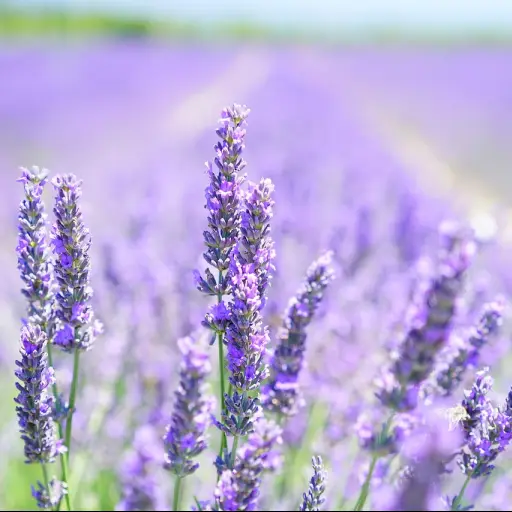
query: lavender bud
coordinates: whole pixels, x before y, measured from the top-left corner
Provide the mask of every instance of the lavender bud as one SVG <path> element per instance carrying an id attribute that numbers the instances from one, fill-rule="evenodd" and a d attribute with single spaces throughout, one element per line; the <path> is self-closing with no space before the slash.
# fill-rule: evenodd
<path id="1" fill-rule="evenodd" d="M 84 226 L 79 201 L 81 194 L 81 181 L 71 174 L 55 177 L 52 181 L 57 194 L 55 201 L 54 212 L 56 220 L 52 233 L 52 243 L 56 257 L 55 266 L 55 271 L 59 289 L 57 296 L 58 309 L 57 316 L 60 321 L 60 325 L 53 342 L 67 352 L 75 350 L 89 350 L 94 342 L 96 336 L 101 333 L 102 329 L 101 323 L 94 320 L 94 315 L 90 302 L 92 295 L 92 289 L 90 285 L 90 263 L 89 252 L 91 241 L 89 230 Z"/>
<path id="2" fill-rule="evenodd" d="M 51 338 L 53 332 L 54 316 L 54 300 L 53 279 L 51 269 L 51 255 L 47 241 L 47 219 L 42 198 L 43 191 L 46 184 L 48 171 L 37 167 L 30 169 L 22 168 L 22 176 L 16 181 L 23 182 L 25 197 L 20 203 L 18 219 L 18 244 L 16 249 L 18 257 L 18 269 L 24 284 L 22 292 L 28 302 L 28 316 L 33 323 L 37 323 L 46 333 Z"/>
<path id="3" fill-rule="evenodd" d="M 456 304 L 464 284 L 464 278 L 475 251 L 475 244 L 465 231 L 451 224 L 442 224 L 441 229 L 440 250 L 435 268 L 418 288 L 406 320 L 407 330 L 399 347 L 392 355 L 392 364 L 390 369 L 384 371 L 382 377 L 376 381 L 379 388 L 377 396 L 384 405 L 399 411 L 413 410 L 416 406 L 420 384 L 427 378 L 434 368 L 435 356 L 446 343 L 450 334 L 452 321 L 456 311 Z"/>
<path id="4" fill-rule="evenodd" d="M 279 336 L 278 344 L 271 359 L 270 366 L 270 378 L 267 384 L 262 389 L 263 396 L 262 401 L 264 407 L 268 410 L 280 413 L 289 416 L 296 414 L 302 402 L 298 384 L 299 375 L 303 366 L 304 354 L 306 346 L 306 328 L 311 322 L 324 296 L 325 290 L 335 276 L 330 266 L 332 256 L 332 252 L 327 252 L 315 261 L 308 269 L 305 282 L 289 305 L 283 321 L 283 326 Z"/>
<path id="5" fill-rule="evenodd" d="M 180 367 L 180 385 L 175 394 L 176 398 L 174 409 L 164 440 L 166 453 L 165 460 L 165 467 L 179 477 L 183 477 L 196 471 L 200 464 L 193 461 L 206 447 L 206 432 L 209 425 L 214 402 L 212 398 L 205 395 L 206 389 L 205 381 L 211 370 L 207 353 L 190 336 L 177 341 L 183 357 Z"/>
<path id="6" fill-rule="evenodd" d="M 300 511 L 319 511 L 319 507 L 325 502 L 325 498 L 323 496 L 326 487 L 327 473 L 323 466 L 322 458 L 318 456 L 312 458 L 312 465 L 314 473 L 310 480 L 308 492 L 303 494 L 303 501 L 299 508 Z"/>
<path id="7" fill-rule="evenodd" d="M 55 458 L 62 450 L 61 444 L 57 441 L 55 426 L 52 419 L 53 397 L 48 392 L 48 388 L 54 383 L 54 373 L 52 368 L 48 367 L 46 350 L 47 336 L 40 326 L 29 324 L 21 328 L 21 346 L 20 350 L 21 358 L 15 362 L 19 369 L 14 372 L 17 378 L 16 386 L 19 392 L 18 396 L 14 400 L 18 405 L 16 409 L 21 436 L 25 446 L 24 450 L 27 463 L 42 463 L 53 462 Z"/>

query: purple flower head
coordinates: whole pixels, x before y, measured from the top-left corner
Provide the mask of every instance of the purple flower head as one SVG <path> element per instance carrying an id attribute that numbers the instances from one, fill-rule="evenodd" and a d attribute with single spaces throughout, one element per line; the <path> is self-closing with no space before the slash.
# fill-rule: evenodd
<path id="1" fill-rule="evenodd" d="M 137 510 L 141 511 L 162 510 L 166 509 L 165 497 L 157 478 L 157 471 L 161 468 L 162 458 L 161 446 L 154 428 L 147 424 L 136 431 L 132 450 L 124 460 L 121 470 L 122 494 L 121 500 L 115 508 L 119 511 L 130 511 Z"/>
<path id="2" fill-rule="evenodd" d="M 279 335 L 278 343 L 270 362 L 270 379 L 263 389 L 263 396 L 262 403 L 266 409 L 290 416 L 296 414 L 302 402 L 298 384 L 298 380 L 304 361 L 304 354 L 306 347 L 306 328 L 311 322 L 324 296 L 327 285 L 335 278 L 331 266 L 332 252 L 327 252 L 311 264 L 306 274 L 306 280 L 295 297 L 291 300 L 283 321 L 283 326 Z"/>
<path id="3" fill-rule="evenodd" d="M 205 382 L 211 370 L 211 366 L 207 354 L 195 339 L 188 337 L 180 339 L 178 344 L 183 357 L 180 367 L 180 385 L 175 394 L 176 398 L 173 413 L 164 438 L 165 451 L 165 467 L 180 477 L 192 474 L 200 465 L 192 460 L 199 455 L 206 447 L 206 433 L 214 404 L 213 399 L 205 395 L 206 389 Z"/>
<path id="4" fill-rule="evenodd" d="M 208 219 L 208 230 L 204 232 L 204 240 L 206 247 L 204 254 L 205 261 L 218 271 L 219 276 L 215 277 L 208 269 L 205 273 L 205 280 L 196 270 L 195 278 L 198 289 L 204 293 L 217 296 L 228 295 L 230 291 L 229 279 L 223 274 L 228 270 L 232 252 L 238 239 L 241 220 L 240 206 L 241 196 L 240 187 L 244 179 L 240 174 L 246 164 L 241 155 L 244 148 L 245 126 L 249 110 L 239 104 L 224 110 L 216 133 L 221 140 L 215 145 L 216 156 L 213 162 L 207 162 L 207 172 L 210 182 L 205 191 L 206 201 L 206 208 L 209 212 Z"/>
<path id="5" fill-rule="evenodd" d="M 256 510 L 262 473 L 275 463 L 275 446 L 282 443 L 281 428 L 274 423 L 261 417 L 254 425 L 254 430 L 249 436 L 246 443 L 239 452 L 234 468 L 230 470 L 225 470 L 222 474 L 215 491 L 215 503 L 212 507 L 213 510 L 248 511 Z"/>
<path id="6" fill-rule="evenodd" d="M 22 168 L 22 177 L 17 180 L 23 184 L 25 196 L 20 204 L 18 219 L 18 243 L 16 248 L 18 259 L 18 269 L 24 285 L 22 292 L 28 302 L 28 316 L 32 322 L 40 325 L 51 340 L 53 334 L 54 324 L 54 284 L 51 263 L 51 253 L 47 239 L 47 216 L 42 198 L 42 194 L 47 181 L 47 171 L 34 166 L 31 170 Z"/>
<path id="7" fill-rule="evenodd" d="M 52 417 L 53 397 L 48 391 L 54 381 L 54 373 L 52 368 L 48 367 L 46 350 L 47 336 L 39 325 L 29 324 L 22 327 L 20 339 L 21 343 L 20 352 L 21 358 L 15 362 L 18 368 L 15 372 L 17 379 L 16 386 L 19 392 L 15 399 L 21 437 L 25 445 L 25 456 L 27 464 L 37 462 L 42 463 L 53 462 L 62 449 L 61 445 L 56 438 L 56 432 Z"/>
<path id="8" fill-rule="evenodd" d="M 399 411 L 406 411 L 415 408 L 420 386 L 432 372 L 437 354 L 446 343 L 449 338 L 459 296 L 463 288 L 465 275 L 475 251 L 475 243 L 466 231 L 451 223 L 443 223 L 440 228 L 440 246 L 437 261 L 433 262 L 423 261 L 427 275 L 419 283 L 411 305 L 407 313 L 405 334 L 401 342 L 391 354 L 392 361 L 390 369 L 383 371 L 388 376 L 380 380 L 377 396 L 384 405 Z M 381 383 L 387 383 L 384 388 Z"/>
<path id="9" fill-rule="evenodd" d="M 94 342 L 95 338 L 101 331 L 101 324 L 94 317 L 92 309 L 89 303 L 92 296 L 92 289 L 90 285 L 90 263 L 89 252 L 91 241 L 89 232 L 83 223 L 79 200 L 81 196 L 81 181 L 71 174 L 54 177 L 52 182 L 56 192 L 54 211 L 56 220 L 52 232 L 52 242 L 56 258 L 55 265 L 55 271 L 59 290 L 56 297 L 58 306 L 57 315 L 60 325 L 55 337 L 55 344 L 59 345 L 64 351 L 83 350 L 89 350 Z"/>
<path id="10" fill-rule="evenodd" d="M 464 435 L 465 445 L 462 450 L 459 464 L 464 474 L 471 475 L 472 478 L 489 475 L 494 468 L 493 462 L 501 452 L 505 450 L 512 438 L 512 419 L 508 405 L 508 399 L 503 410 L 494 405 L 488 396 L 493 384 L 493 379 L 488 373 L 488 369 L 486 368 L 478 372 L 471 390 L 463 392 L 465 396 L 461 403 L 460 426 Z"/>
<path id="11" fill-rule="evenodd" d="M 319 511 L 319 507 L 326 501 L 323 495 L 325 491 L 327 478 L 327 473 L 323 465 L 322 458 L 318 456 L 312 458 L 313 475 L 310 480 L 308 492 L 303 494 L 303 499 L 299 509 L 301 511 Z"/>
<path id="12" fill-rule="evenodd" d="M 434 394 L 445 396 L 451 395 L 462 380 L 467 369 L 477 367 L 481 348 L 489 342 L 498 331 L 503 319 L 504 302 L 499 299 L 485 305 L 477 325 L 472 328 L 466 338 L 452 337 L 449 345 L 440 354 L 436 366 L 432 375 L 426 383 L 423 392 L 424 397 Z"/>

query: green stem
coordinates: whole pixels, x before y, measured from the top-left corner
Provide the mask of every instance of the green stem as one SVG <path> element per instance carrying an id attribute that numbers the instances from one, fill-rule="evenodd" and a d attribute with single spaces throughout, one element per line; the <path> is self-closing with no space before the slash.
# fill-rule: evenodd
<path id="1" fill-rule="evenodd" d="M 460 505 L 466 489 L 471 479 L 473 473 L 469 473 L 467 476 L 459 493 L 454 500 L 452 504 L 451 509 L 453 511 L 457 511 Z"/>
<path id="2" fill-rule="evenodd" d="M 221 334 L 218 334 L 218 355 L 219 359 L 220 381 L 220 406 L 221 416 L 225 409 L 225 377 L 224 354 L 223 339 Z M 226 434 L 222 431 L 221 438 L 221 444 L 220 451 L 219 455 L 222 457 L 223 452 L 226 447 L 227 449 L 227 441 Z"/>
<path id="3" fill-rule="evenodd" d="M 49 497 L 50 495 L 50 488 L 48 475 L 47 468 L 45 463 L 41 462 L 41 465 L 43 477 L 43 482 Z M 51 509 L 53 512 L 54 508 L 52 505 Z"/>
<path id="4" fill-rule="evenodd" d="M 234 437 L 231 454 L 230 457 L 230 468 L 233 469 L 235 464 L 237 448 L 238 448 L 239 436 L 234 436 Z"/>
<path id="5" fill-rule="evenodd" d="M 73 372 L 71 386 L 69 401 L 69 413 L 66 424 L 65 444 L 67 448 L 67 458 L 69 463 L 70 454 L 71 450 L 71 445 L 72 423 L 74 413 L 78 383 L 79 365 L 79 361 L 80 353 L 78 349 L 75 349 L 74 356 Z"/>
<path id="6" fill-rule="evenodd" d="M 68 471 L 67 456 L 65 452 L 60 454 L 61 469 L 62 475 L 61 479 L 64 484 L 68 485 Z M 47 344 L 48 363 L 50 367 L 54 368 L 53 361 L 53 354 L 51 342 Z M 55 380 L 52 386 L 52 391 L 56 404 L 59 398 L 57 384 Z M 71 506 L 69 493 L 65 493 L 64 498 L 68 511 L 71 511 Z M 63 438 L 63 430 L 61 422 L 57 422 L 58 436 L 61 441 Z M 57 512 L 59 511 L 61 506 L 62 500 L 60 500 L 56 508 Z"/>
<path id="7" fill-rule="evenodd" d="M 380 453 L 376 452 L 372 457 L 368 473 L 362 487 L 358 498 L 354 507 L 354 512 L 358 512 L 362 511 L 367 500 L 369 493 L 371 482 L 373 475 L 377 462 L 381 457 Z M 394 414 L 394 412 L 384 425 L 382 432 L 379 436 L 380 440 L 384 441 L 388 434 Z"/>
<path id="8" fill-rule="evenodd" d="M 173 503 L 173 511 L 178 512 L 180 509 L 180 502 L 182 490 L 182 478 L 180 477 L 176 477 L 175 482 L 174 488 Z"/>

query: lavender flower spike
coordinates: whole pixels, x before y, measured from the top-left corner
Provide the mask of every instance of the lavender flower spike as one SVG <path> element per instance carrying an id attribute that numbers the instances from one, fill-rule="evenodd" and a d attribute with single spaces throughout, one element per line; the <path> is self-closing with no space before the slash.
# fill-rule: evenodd
<path id="1" fill-rule="evenodd" d="M 18 269 L 24 284 L 22 292 L 28 302 L 28 316 L 33 323 L 37 323 L 51 339 L 53 327 L 54 307 L 54 294 L 50 261 L 51 255 L 47 241 L 47 217 L 42 199 L 42 194 L 47 181 L 48 170 L 36 168 L 28 169 L 22 168 L 22 176 L 17 180 L 24 185 L 25 198 L 20 202 L 18 221 L 18 244 L 16 249 L 18 257 Z"/>
<path id="2" fill-rule="evenodd" d="M 454 346 L 450 346 L 445 352 L 440 354 L 440 359 L 434 372 L 425 389 L 425 394 L 435 393 L 442 396 L 450 396 L 461 381 L 467 368 L 477 366 L 481 348 L 497 333 L 502 322 L 504 306 L 503 301 L 498 300 L 485 305 L 477 325 L 472 328 L 467 338 L 454 340 Z"/>
<path id="3" fill-rule="evenodd" d="M 183 359 L 180 367 L 180 385 L 175 394 L 176 398 L 174 409 L 164 440 L 166 453 L 165 460 L 165 467 L 181 478 L 194 473 L 200 465 L 192 460 L 206 449 L 206 434 L 214 404 L 213 398 L 205 395 L 206 387 L 205 382 L 211 370 L 207 353 L 190 336 L 177 341 L 183 355 Z"/>
<path id="4" fill-rule="evenodd" d="M 308 492 L 303 494 L 303 501 L 299 508 L 300 511 L 319 511 L 319 507 L 326 501 L 322 496 L 325 491 L 327 476 L 327 472 L 325 471 L 321 457 L 317 456 L 312 458 L 312 464 L 314 473 L 310 480 Z"/>
<path id="5" fill-rule="evenodd" d="M 53 396 L 47 391 L 54 381 L 54 373 L 52 368 L 48 367 L 46 350 L 47 336 L 39 325 L 33 325 L 29 323 L 21 328 L 21 358 L 15 362 L 18 367 L 15 374 L 19 381 L 15 383 L 19 392 L 18 396 L 14 399 L 17 404 L 16 410 L 22 439 L 25 444 L 25 453 L 26 463 L 43 463 L 53 462 L 58 454 L 62 451 L 61 443 L 56 438 L 56 432 L 52 417 Z"/>
<path id="6" fill-rule="evenodd" d="M 72 173 L 54 178 L 52 182 L 57 193 L 55 201 L 54 212 L 56 220 L 52 233 L 52 240 L 54 251 L 56 255 L 55 271 L 59 289 L 57 296 L 58 310 L 56 314 L 61 324 L 53 342 L 67 352 L 77 350 L 84 351 L 90 349 L 97 335 L 101 333 L 102 327 L 100 322 L 94 320 L 94 316 L 90 302 L 92 295 L 92 289 L 89 282 L 90 278 L 90 265 L 89 250 L 91 243 L 89 231 L 84 225 L 79 202 L 81 195 L 81 182 Z"/>
<path id="7" fill-rule="evenodd" d="M 391 355 L 392 359 L 391 367 L 377 382 L 379 389 L 377 396 L 384 405 L 399 411 L 408 411 L 416 407 L 420 385 L 424 382 L 434 368 L 436 355 L 446 343 L 450 336 L 452 320 L 456 312 L 457 301 L 463 288 L 465 275 L 475 252 L 475 244 L 473 238 L 457 225 L 450 223 L 443 223 L 440 229 L 440 249 L 438 257 L 433 268 L 428 267 L 428 276 L 417 290 L 406 320 L 406 331 L 401 343 Z"/>
<path id="8" fill-rule="evenodd" d="M 222 474 L 215 491 L 215 502 L 212 506 L 212 510 L 221 511 L 256 511 L 262 472 L 275 465 L 275 453 L 272 448 L 278 444 L 282 443 L 281 428 L 271 421 L 261 418 L 255 424 L 255 430 L 249 436 L 246 444 L 241 448 L 234 469 L 226 469 Z"/>
<path id="9" fill-rule="evenodd" d="M 469 475 L 473 478 L 489 475 L 495 467 L 491 464 L 497 457 L 505 449 L 512 439 L 512 418 L 508 400 L 503 410 L 494 406 L 487 396 L 493 385 L 493 379 L 488 373 L 488 369 L 486 368 L 477 373 L 477 377 L 470 391 L 466 391 L 461 406 L 465 412 L 462 416 L 461 425 L 465 438 L 466 445 L 462 451 L 459 464 L 464 474 Z"/>
<path id="10" fill-rule="evenodd" d="M 283 327 L 279 335 L 279 340 L 270 364 L 271 369 L 269 382 L 262 389 L 263 398 L 262 402 L 265 409 L 289 416 L 296 414 L 301 404 L 301 397 L 298 387 L 298 378 L 303 365 L 306 337 L 306 328 L 311 322 L 322 300 L 327 287 L 334 277 L 331 267 L 332 252 L 327 252 L 315 261 L 308 269 L 305 282 L 289 305 L 283 321 Z"/>
<path id="11" fill-rule="evenodd" d="M 37 488 L 32 485 L 32 496 L 35 498 L 38 508 L 43 509 L 55 509 L 59 504 L 62 498 L 67 492 L 67 487 L 65 483 L 53 478 L 49 483 L 47 488 L 40 482 L 37 483 Z"/>
<path id="12" fill-rule="evenodd" d="M 206 163 L 210 184 L 205 190 L 206 202 L 205 208 L 209 211 L 208 222 L 209 230 L 204 232 L 204 241 L 207 248 L 203 256 L 208 264 L 218 270 L 219 277 L 215 277 L 209 269 L 205 269 L 205 279 L 195 270 L 195 278 L 198 289 L 204 293 L 220 297 L 230 293 L 230 287 L 229 280 L 222 274 L 228 270 L 230 263 L 230 257 L 237 240 L 241 223 L 240 206 L 240 186 L 245 177 L 239 175 L 247 163 L 241 158 L 244 147 L 245 129 L 246 119 L 250 111 L 246 107 L 234 104 L 231 108 L 226 108 L 223 112 L 216 132 L 220 140 L 215 146 L 216 158 L 211 162 Z"/>
<path id="13" fill-rule="evenodd" d="M 252 431 L 253 419 L 259 408 L 259 400 L 257 396 L 249 396 L 247 392 L 258 390 L 268 375 L 268 368 L 264 360 L 264 356 L 269 337 L 261 312 L 266 300 L 266 290 L 271 279 L 272 261 L 275 255 L 273 242 L 270 236 L 273 201 L 271 197 L 273 186 L 271 180 L 263 179 L 258 186 L 251 184 L 244 198 L 244 210 L 242 217 L 241 237 L 232 255 L 230 270 L 233 299 L 229 305 L 230 316 L 226 331 L 227 358 L 230 375 L 229 379 L 234 389 L 231 397 L 226 396 L 226 411 L 222 414 L 224 425 L 218 425 L 225 433 L 233 436 L 246 435 Z"/>

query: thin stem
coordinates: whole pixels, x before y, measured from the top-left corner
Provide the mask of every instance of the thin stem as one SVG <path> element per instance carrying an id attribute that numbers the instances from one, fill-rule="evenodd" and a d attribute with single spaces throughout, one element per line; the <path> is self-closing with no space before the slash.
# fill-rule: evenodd
<path id="1" fill-rule="evenodd" d="M 220 381 L 220 398 L 221 416 L 225 409 L 225 376 L 224 355 L 224 351 L 222 335 L 220 333 L 218 336 L 218 355 L 219 359 Z M 222 431 L 221 440 L 220 457 L 223 451 L 227 446 L 226 434 Z"/>
<path id="2" fill-rule="evenodd" d="M 460 506 L 462 500 L 466 489 L 470 481 L 472 476 L 472 472 L 467 475 L 467 476 L 459 493 L 455 498 L 452 503 L 451 510 L 453 511 L 457 511 L 459 506 Z"/>
<path id="3" fill-rule="evenodd" d="M 180 477 L 176 477 L 174 486 L 173 505 L 173 511 L 178 512 L 180 509 L 180 503 L 182 488 L 182 478 Z"/>
<path id="4" fill-rule="evenodd" d="M 69 410 L 68 417 L 66 423 L 66 427 L 65 444 L 67 448 L 67 453 L 66 451 L 68 462 L 70 457 L 71 447 L 72 421 L 73 418 L 76 400 L 77 389 L 79 369 L 79 361 L 80 353 L 78 349 L 75 349 L 74 356 L 73 373 L 69 401 Z"/>
<path id="5" fill-rule="evenodd" d="M 50 494 L 51 492 L 49 482 L 48 474 L 46 464 L 42 462 L 41 465 L 43 477 L 43 482 L 49 497 L 50 499 Z M 51 511 L 55 510 L 53 506 L 51 506 Z"/>
<path id="6" fill-rule="evenodd" d="M 231 454 L 230 457 L 230 468 L 233 469 L 235 464 L 237 448 L 238 448 L 239 436 L 234 436 L 234 437 Z"/>
<path id="7" fill-rule="evenodd" d="M 67 457 L 66 453 L 61 453 L 59 458 L 60 458 L 62 476 L 61 479 L 64 484 L 68 485 L 68 470 Z M 53 352 L 51 343 L 47 344 L 48 363 L 50 367 L 54 368 L 53 361 Z M 57 385 L 56 379 L 52 385 L 52 391 L 56 404 L 59 398 Z M 71 502 L 70 498 L 69 493 L 65 493 L 64 497 L 68 511 L 71 511 Z M 63 438 L 63 430 L 62 425 L 60 421 L 57 422 L 58 436 L 61 441 Z M 60 500 L 56 507 L 56 511 L 59 512 L 61 506 L 62 500 Z"/>
<path id="8" fill-rule="evenodd" d="M 377 462 L 382 456 L 380 453 L 376 452 L 372 457 L 368 473 L 362 487 L 358 498 L 354 507 L 354 512 L 359 512 L 363 510 L 365 504 L 368 497 L 372 478 Z M 384 441 L 388 434 L 394 414 L 394 412 L 389 418 L 384 425 L 383 429 L 379 436 L 379 441 Z"/>

